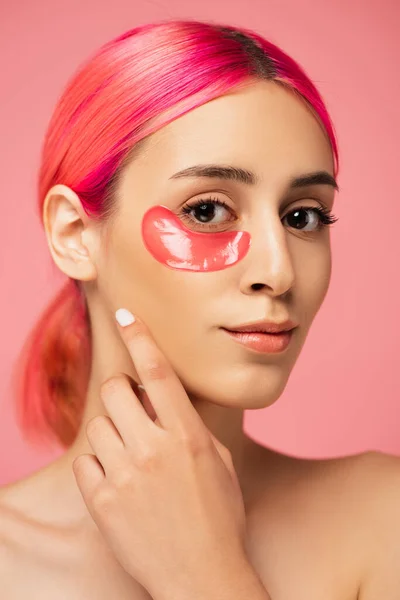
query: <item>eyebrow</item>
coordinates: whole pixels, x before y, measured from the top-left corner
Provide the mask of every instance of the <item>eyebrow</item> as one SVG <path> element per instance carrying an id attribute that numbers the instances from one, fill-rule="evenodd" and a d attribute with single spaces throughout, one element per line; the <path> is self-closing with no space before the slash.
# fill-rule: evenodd
<path id="1" fill-rule="evenodd" d="M 196 165 L 180 171 L 172 175 L 169 179 L 175 179 L 189 177 L 200 177 L 217 178 L 236 181 L 250 185 L 254 185 L 258 183 L 259 179 L 253 172 L 237 167 L 212 164 L 206 164 L 204 165 Z M 328 185 L 333 187 L 339 192 L 339 187 L 335 178 L 329 173 L 323 170 L 319 170 L 294 177 L 290 180 L 289 189 L 295 189 L 313 185 Z"/>

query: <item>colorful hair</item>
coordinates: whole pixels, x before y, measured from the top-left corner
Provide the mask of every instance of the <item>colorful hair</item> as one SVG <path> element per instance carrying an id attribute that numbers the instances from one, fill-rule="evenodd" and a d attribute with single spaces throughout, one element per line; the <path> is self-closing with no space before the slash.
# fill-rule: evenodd
<path id="1" fill-rule="evenodd" d="M 88 217 L 104 222 L 112 216 L 117 207 L 115 191 L 122 171 L 140 147 L 141 140 L 187 112 L 254 79 L 271 80 L 291 91 L 304 101 L 319 122 L 331 145 L 335 164 L 335 176 L 338 171 L 338 151 L 333 126 L 320 94 L 300 66 L 278 47 L 251 30 L 196 20 L 165 20 L 133 28 L 105 44 L 82 64 L 67 84 L 54 110 L 44 139 L 38 181 L 38 206 L 41 222 L 44 199 L 52 186 L 61 183 L 71 188 L 79 197 Z M 42 442 L 52 436 L 64 447 L 70 446 L 78 432 L 82 419 L 91 365 L 91 332 L 86 302 L 78 281 L 69 280 L 42 314 L 25 343 L 13 373 L 19 425 L 28 438 L 35 438 Z"/>

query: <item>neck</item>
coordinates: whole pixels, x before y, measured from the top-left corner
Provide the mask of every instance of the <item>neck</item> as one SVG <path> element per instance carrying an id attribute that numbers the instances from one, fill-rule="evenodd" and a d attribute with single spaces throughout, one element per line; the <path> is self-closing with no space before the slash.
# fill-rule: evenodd
<path id="1" fill-rule="evenodd" d="M 72 461 L 80 454 L 94 454 L 86 436 L 86 426 L 89 420 L 98 415 L 108 415 L 101 400 L 99 391 L 102 382 L 117 373 L 126 373 L 137 382 L 137 376 L 131 360 L 124 347 L 116 340 L 99 345 L 94 338 L 92 349 L 92 365 L 82 422 L 76 439 L 62 457 L 56 461 L 55 467 L 59 476 L 63 473 L 65 484 L 64 489 L 71 496 L 70 500 L 76 507 L 77 517 L 83 521 L 91 519 L 85 507 L 72 470 Z M 243 421 L 244 413 L 243 409 L 221 406 L 205 400 L 188 395 L 188 399 L 200 416 L 205 425 L 221 443 L 230 450 L 237 475 L 243 490 L 244 480 L 247 471 L 245 463 L 245 450 L 250 447 L 253 442 L 246 435 L 243 430 Z M 102 350 L 107 349 L 106 356 Z"/>

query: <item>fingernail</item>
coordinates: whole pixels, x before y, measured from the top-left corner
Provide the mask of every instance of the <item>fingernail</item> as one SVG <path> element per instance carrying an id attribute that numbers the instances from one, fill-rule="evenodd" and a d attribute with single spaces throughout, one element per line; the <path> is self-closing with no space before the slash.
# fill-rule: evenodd
<path id="1" fill-rule="evenodd" d="M 115 315 L 116 319 L 121 326 L 124 327 L 131 324 L 135 322 L 135 318 L 132 313 L 128 310 L 124 308 L 121 308 L 116 311 Z"/>

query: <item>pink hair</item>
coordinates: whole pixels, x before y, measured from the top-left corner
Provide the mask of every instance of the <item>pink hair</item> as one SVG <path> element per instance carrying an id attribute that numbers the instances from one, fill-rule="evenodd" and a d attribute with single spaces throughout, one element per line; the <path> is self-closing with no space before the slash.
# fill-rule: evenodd
<path id="1" fill-rule="evenodd" d="M 189 111 L 253 79 L 272 80 L 290 90 L 307 103 L 330 141 L 335 163 L 335 177 L 338 171 L 338 151 L 333 126 L 320 94 L 300 66 L 278 47 L 251 30 L 193 20 L 164 20 L 133 28 L 105 44 L 82 65 L 67 84 L 56 106 L 45 135 L 38 181 L 38 205 L 41 221 L 44 200 L 49 189 L 58 183 L 66 185 L 79 195 L 84 211 L 93 219 L 104 221 L 111 216 L 116 207 L 115 194 L 121 172 L 140 147 L 139 141 Z M 84 408 L 91 363 L 91 335 L 86 303 L 77 281 L 70 278 L 40 317 L 25 343 L 14 371 L 14 379 L 19 424 L 26 435 L 43 441 L 51 435 L 64 447 L 70 446 L 78 432 Z"/>

